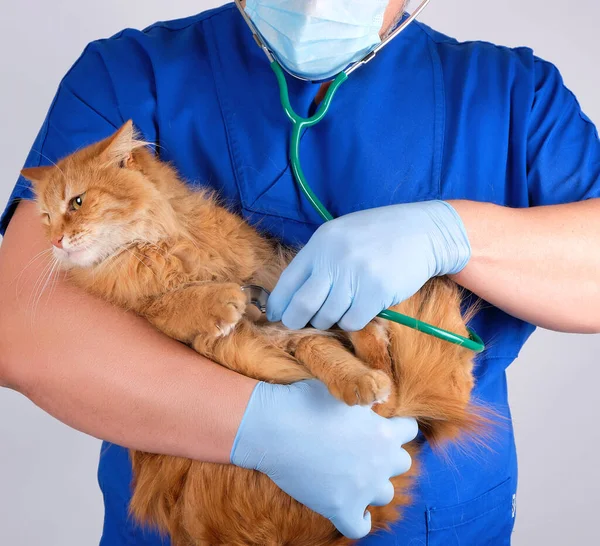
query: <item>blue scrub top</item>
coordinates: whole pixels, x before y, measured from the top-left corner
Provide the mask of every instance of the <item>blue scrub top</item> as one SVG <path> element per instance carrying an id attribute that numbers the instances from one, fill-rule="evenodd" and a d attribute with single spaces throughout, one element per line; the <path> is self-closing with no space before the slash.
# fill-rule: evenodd
<path id="1" fill-rule="evenodd" d="M 436 199 L 466 199 L 519 207 L 559 204 L 600 196 L 600 146 L 597 131 L 565 86 L 557 69 L 525 48 L 510 49 L 481 42 L 460 43 L 416 22 L 369 64 L 353 74 L 334 100 L 329 117 L 302 137 L 303 164 L 313 188 L 333 215 L 397 203 Z M 159 143 L 160 158 L 172 162 L 190 184 L 216 187 L 236 211 L 289 244 L 305 243 L 321 221 L 295 187 L 287 155 L 290 126 L 280 106 L 275 76 L 234 6 L 229 5 L 186 19 L 156 24 L 144 31 L 126 30 L 108 40 L 93 41 L 63 80 L 27 161 L 29 167 L 47 163 L 104 138 L 131 117 L 147 141 Z M 450 465 L 424 448 L 422 476 L 415 491 L 413 506 L 391 532 L 369 536 L 361 545 L 508 545 L 515 515 L 517 469 L 513 432 L 509 426 L 496 430 L 492 449 L 450 450 Z M 535 327 L 486 305 L 471 324 L 489 347 L 478 359 L 476 396 L 510 419 L 505 371 Z M 99 479 L 106 503 L 103 546 L 167 544 L 154 533 L 137 528 L 127 517 L 131 471 L 126 449 L 105 443 L 101 453 Z M 301 115 L 312 112 L 317 85 L 289 79 L 292 103 Z M 3 233 L 18 198 L 32 198 L 26 180 L 19 179 L 0 225 Z"/>

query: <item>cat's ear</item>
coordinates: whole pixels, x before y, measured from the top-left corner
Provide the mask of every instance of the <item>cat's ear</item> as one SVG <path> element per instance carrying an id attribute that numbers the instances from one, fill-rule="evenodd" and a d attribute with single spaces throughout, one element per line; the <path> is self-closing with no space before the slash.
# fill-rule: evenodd
<path id="1" fill-rule="evenodd" d="M 129 120 L 112 136 L 105 140 L 101 149 L 101 153 L 110 164 L 118 165 L 123 168 L 131 167 L 134 161 L 133 152 L 137 149 L 147 146 L 147 143 L 139 139 L 138 134 L 133 125 L 132 120 Z"/>
<path id="2" fill-rule="evenodd" d="M 55 167 L 51 166 L 40 166 L 42 167 L 25 168 L 21 171 L 21 175 L 26 179 L 32 183 L 34 190 L 38 188 L 48 180 L 51 174 Z"/>

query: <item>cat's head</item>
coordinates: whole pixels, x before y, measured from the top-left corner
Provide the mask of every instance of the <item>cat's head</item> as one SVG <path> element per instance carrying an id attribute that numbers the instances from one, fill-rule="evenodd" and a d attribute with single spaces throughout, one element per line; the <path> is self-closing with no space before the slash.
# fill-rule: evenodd
<path id="1" fill-rule="evenodd" d="M 154 183 L 149 180 L 147 168 L 154 160 L 145 143 L 138 138 L 130 120 L 112 136 L 77 152 L 59 161 L 56 165 L 24 169 L 21 174 L 32 183 L 39 211 L 49 240 L 53 245 L 54 254 L 64 265 L 86 267 L 99 263 L 137 241 L 150 241 L 157 237 L 156 224 L 151 221 L 160 193 Z"/>

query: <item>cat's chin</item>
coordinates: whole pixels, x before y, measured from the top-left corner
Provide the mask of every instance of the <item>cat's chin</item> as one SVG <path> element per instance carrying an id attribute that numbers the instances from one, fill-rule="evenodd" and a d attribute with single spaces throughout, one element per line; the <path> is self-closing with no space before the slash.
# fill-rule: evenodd
<path id="1" fill-rule="evenodd" d="M 77 267 L 86 268 L 97 264 L 100 260 L 96 253 L 93 252 L 88 249 L 76 250 L 67 250 L 54 248 L 54 255 L 61 263 L 66 268 Z"/>

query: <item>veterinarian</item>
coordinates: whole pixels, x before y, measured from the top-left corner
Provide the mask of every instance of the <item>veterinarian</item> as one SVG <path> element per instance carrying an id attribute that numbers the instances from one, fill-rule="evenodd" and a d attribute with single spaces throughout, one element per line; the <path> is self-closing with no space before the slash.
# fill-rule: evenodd
<path id="1" fill-rule="evenodd" d="M 110 134 L 129 118 L 189 182 L 215 187 L 235 210 L 288 244 L 307 244 L 286 272 L 270 300 L 269 319 L 282 320 L 289 328 L 340 326 L 348 330 L 360 329 L 382 310 L 409 297 L 434 275 L 447 275 L 487 303 L 471 324 L 489 346 L 477 361 L 477 399 L 498 409 L 510 423 L 505 371 L 536 326 L 583 334 L 600 331 L 600 144 L 597 132 L 554 67 L 525 48 L 509 49 L 478 42 L 460 43 L 415 21 L 374 59 L 351 75 L 338 94 L 325 121 L 303 135 L 303 166 L 315 192 L 337 219 L 326 226 L 297 189 L 288 163 L 289 123 L 279 105 L 279 93 L 273 73 L 237 8 L 230 4 L 187 19 L 157 24 L 142 32 L 127 30 L 109 39 L 92 42 L 62 81 L 26 165 L 48 164 Z M 106 505 L 103 546 L 163 544 L 157 534 L 135 527 L 127 516 L 131 471 L 126 447 L 263 470 L 291 496 L 329 518 L 349 537 L 361 538 L 371 530 L 366 505 L 391 501 L 390 477 L 407 471 L 411 461 L 401 447 L 417 434 L 414 419 L 383 420 L 366 408 L 345 408 L 315 382 L 288 387 L 267 386 L 225 370 L 155 331 L 147 323 L 59 282 L 46 305 L 37 308 L 34 330 L 26 302 L 42 269 L 35 257 L 47 247 L 28 184 L 20 178 L 0 223 L 5 237 L 0 253 L 0 310 L 0 343 L 0 380 L 70 426 L 107 440 L 101 452 L 99 479 Z M 424 471 L 405 519 L 388 532 L 368 536 L 359 544 L 509 545 L 516 509 L 517 466 L 512 427 L 495 430 L 493 449 L 473 455 L 450 449 L 451 465 L 437 459 L 425 445 L 422 462 Z M 287 68 L 309 79 L 326 79 L 362 56 L 401 21 L 405 0 L 248 0 L 246 12 Z M 327 86 L 289 77 L 290 100 L 298 112 L 309 116 L 323 97 Z M 13 281 L 26 268 L 19 297 Z"/>

